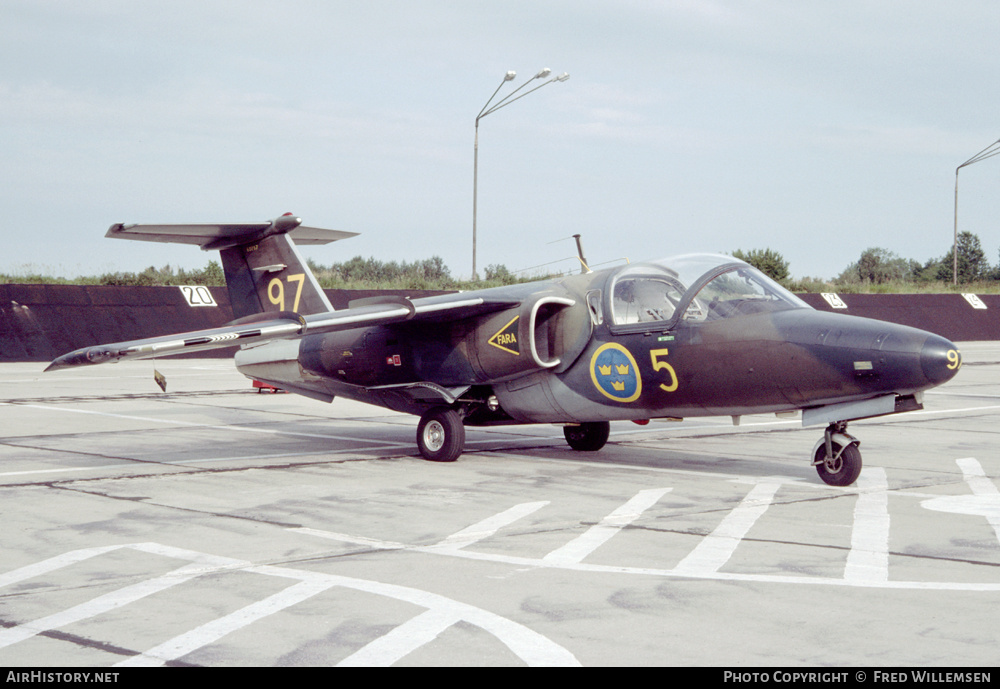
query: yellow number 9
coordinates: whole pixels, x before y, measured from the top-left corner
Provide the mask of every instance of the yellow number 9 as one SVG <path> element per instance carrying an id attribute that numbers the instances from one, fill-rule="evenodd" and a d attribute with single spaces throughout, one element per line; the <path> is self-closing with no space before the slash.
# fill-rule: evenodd
<path id="1" fill-rule="evenodd" d="M 949 362 L 947 368 L 951 370 L 956 370 L 960 368 L 962 363 L 961 359 L 961 355 L 959 351 L 955 350 L 948 350 L 947 354 L 947 358 Z"/>
<path id="2" fill-rule="evenodd" d="M 268 298 L 271 303 L 278 306 L 280 310 L 284 311 L 284 289 L 282 281 L 278 278 L 274 278 L 269 283 L 267 290 Z"/>

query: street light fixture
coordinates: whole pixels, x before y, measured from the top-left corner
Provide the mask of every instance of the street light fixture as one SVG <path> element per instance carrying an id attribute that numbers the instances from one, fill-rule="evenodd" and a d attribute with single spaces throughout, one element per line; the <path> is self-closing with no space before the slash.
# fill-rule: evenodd
<path id="1" fill-rule="evenodd" d="M 1000 154 L 1000 139 L 993 143 L 957 167 L 955 173 L 956 178 L 955 187 L 954 216 L 954 233 L 953 256 L 953 284 L 957 286 L 957 240 L 958 236 L 957 225 L 958 183 L 959 171 L 964 167 L 980 161 L 994 156 Z"/>
<path id="2" fill-rule="evenodd" d="M 480 120 L 490 114 L 553 82 L 563 82 L 569 79 L 569 74 L 565 73 L 547 80 L 526 92 L 515 97 L 524 88 L 536 80 L 548 77 L 551 73 L 551 69 L 543 68 L 531 78 L 500 100 L 491 106 L 492 102 L 506 82 L 512 81 L 516 76 L 516 71 L 508 71 L 498 87 L 480 111 L 475 120 L 474 175 L 473 220 L 472 247 L 472 280 L 478 280 L 476 265 L 477 241 L 477 202 L 478 180 L 478 130 Z"/>

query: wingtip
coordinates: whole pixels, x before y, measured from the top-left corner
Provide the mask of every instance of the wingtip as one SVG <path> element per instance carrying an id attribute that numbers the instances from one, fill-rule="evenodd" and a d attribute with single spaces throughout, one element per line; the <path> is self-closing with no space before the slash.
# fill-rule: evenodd
<path id="1" fill-rule="evenodd" d="M 70 355 L 63 355 L 55 359 L 45 368 L 43 372 L 48 372 L 61 369 L 66 368 L 72 365 L 67 359 Z"/>
<path id="2" fill-rule="evenodd" d="M 101 346 L 78 349 L 58 357 L 50 363 L 44 372 L 83 365 L 102 363 L 111 359 L 113 355 L 108 348 Z"/>

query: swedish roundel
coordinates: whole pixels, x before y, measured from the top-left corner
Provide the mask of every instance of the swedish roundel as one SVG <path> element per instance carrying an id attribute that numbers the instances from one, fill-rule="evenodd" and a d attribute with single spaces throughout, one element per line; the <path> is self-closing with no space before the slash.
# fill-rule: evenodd
<path id="1" fill-rule="evenodd" d="M 591 377 L 595 386 L 603 395 L 612 400 L 623 403 L 634 402 L 641 394 L 641 380 L 635 360 L 626 348 L 614 342 L 604 344 L 596 350 L 591 359 L 590 368 Z"/>

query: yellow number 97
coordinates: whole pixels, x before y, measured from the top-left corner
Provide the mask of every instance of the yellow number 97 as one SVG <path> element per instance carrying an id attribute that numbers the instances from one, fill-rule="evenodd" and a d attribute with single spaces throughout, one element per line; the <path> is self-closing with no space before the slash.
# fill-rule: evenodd
<path id="1" fill-rule="evenodd" d="M 961 358 L 961 353 L 957 350 L 948 350 L 947 355 L 946 355 L 949 362 L 947 368 L 951 370 L 956 370 L 960 368 L 962 363 Z"/>

